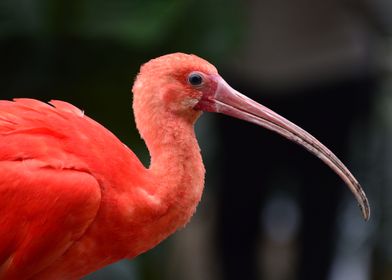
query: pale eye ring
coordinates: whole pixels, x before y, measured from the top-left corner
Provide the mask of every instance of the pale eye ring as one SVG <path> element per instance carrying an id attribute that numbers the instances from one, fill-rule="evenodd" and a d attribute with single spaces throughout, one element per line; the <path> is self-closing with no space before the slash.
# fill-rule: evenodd
<path id="1" fill-rule="evenodd" d="M 189 74 L 188 79 L 189 84 L 193 86 L 201 86 L 204 82 L 204 78 L 202 74 L 198 72 L 193 72 Z"/>

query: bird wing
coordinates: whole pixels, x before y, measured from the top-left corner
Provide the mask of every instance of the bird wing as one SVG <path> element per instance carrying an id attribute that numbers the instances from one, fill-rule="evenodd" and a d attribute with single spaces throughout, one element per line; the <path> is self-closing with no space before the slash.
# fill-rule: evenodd
<path id="1" fill-rule="evenodd" d="M 101 187 L 95 176 L 89 172 L 88 166 L 75 155 L 69 152 L 72 148 L 73 143 L 68 140 L 63 130 L 72 125 L 71 119 L 83 114 L 80 110 L 67 103 L 56 103 L 61 108 L 55 108 L 39 101 L 26 99 L 15 102 L 7 101 L 0 101 L 0 279 L 28 279 L 33 275 L 44 269 L 65 253 L 72 244 L 81 238 L 96 217 L 101 201 Z"/>
<path id="2" fill-rule="evenodd" d="M 59 170 L 48 168 L 33 160 L 22 160 L 18 161 L 0 161 L 0 234 L 1 238 L 0 245 L 0 279 L 26 279 L 45 268 L 65 253 L 74 242 L 81 238 L 96 216 L 100 205 L 101 195 L 99 184 L 94 177 L 87 173 L 74 170 Z"/>
<path id="3" fill-rule="evenodd" d="M 91 171 L 96 175 L 108 175 L 112 179 L 122 179 L 123 175 L 122 171 L 136 175 L 146 169 L 135 154 L 114 135 L 104 127 L 87 116 L 78 108 L 66 102 L 53 100 L 48 104 L 32 99 L 16 99 L 12 101 L 0 100 L 0 160 L 31 159 L 39 159 L 52 167 Z M 116 169 L 125 168 L 115 172 L 113 165 Z"/>

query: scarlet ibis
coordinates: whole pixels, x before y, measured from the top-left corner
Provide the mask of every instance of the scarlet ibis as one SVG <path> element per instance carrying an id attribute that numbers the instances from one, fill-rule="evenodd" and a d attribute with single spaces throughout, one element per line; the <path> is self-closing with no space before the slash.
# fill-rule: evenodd
<path id="1" fill-rule="evenodd" d="M 367 199 L 358 182 L 334 154 L 308 133 L 279 115 L 234 90 L 220 77 L 215 67 L 206 61 L 194 55 L 175 53 L 153 59 L 142 66 L 133 87 L 133 106 L 137 127 L 150 152 L 152 164 L 146 169 L 132 151 L 110 132 L 71 104 L 61 101 L 52 101 L 48 104 L 32 99 L 16 99 L 12 101 L 0 101 L 0 279 L 77 279 L 109 264 L 124 258 L 132 258 L 150 249 L 188 222 L 194 212 L 202 194 L 205 172 L 194 130 L 194 124 L 203 111 L 222 113 L 251 122 L 274 131 L 303 146 L 322 160 L 344 180 L 358 201 L 365 219 L 369 218 L 370 211 Z"/>

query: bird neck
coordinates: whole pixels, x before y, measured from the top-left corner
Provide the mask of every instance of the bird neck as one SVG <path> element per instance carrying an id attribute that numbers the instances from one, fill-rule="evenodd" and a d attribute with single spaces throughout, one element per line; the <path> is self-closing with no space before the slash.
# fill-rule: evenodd
<path id="1" fill-rule="evenodd" d="M 151 159 L 149 169 L 156 174 L 168 175 L 167 172 L 170 172 L 169 167 L 171 167 L 173 171 L 181 171 L 188 164 L 190 160 L 195 160 L 197 164 L 201 164 L 200 150 L 194 131 L 193 123 L 182 120 L 174 120 L 168 119 L 165 123 L 165 125 L 157 127 L 152 137 L 145 137 L 146 144 L 150 152 Z"/>
<path id="2" fill-rule="evenodd" d="M 149 121 L 149 128 L 141 131 L 143 137 L 150 152 L 151 160 L 148 171 L 154 183 L 148 191 L 155 194 L 165 208 L 172 209 L 176 214 L 180 208 L 182 213 L 178 221 L 179 225 L 187 222 L 192 215 L 200 199 L 204 185 L 204 178 L 205 170 L 203 165 L 199 147 L 194 131 L 194 122 L 198 116 L 198 114 L 189 118 L 181 117 L 168 113 L 166 114 L 161 114 L 159 119 Z"/>

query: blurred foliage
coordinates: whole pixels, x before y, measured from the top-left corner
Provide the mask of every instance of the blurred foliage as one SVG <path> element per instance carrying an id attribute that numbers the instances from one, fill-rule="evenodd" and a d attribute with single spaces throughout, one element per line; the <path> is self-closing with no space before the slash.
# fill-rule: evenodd
<path id="1" fill-rule="evenodd" d="M 145 1 L 137 0 L 116 0 L 112 1 L 96 0 L 67 1 L 61 0 L 57 1 L 41 0 L 34 1 L 28 0 L 4 0 L 0 4 L 0 37 L 24 36 L 39 38 L 54 38 L 65 37 L 82 40 L 107 40 L 122 44 L 132 49 L 159 50 L 170 48 L 183 48 L 202 51 L 217 55 L 227 51 L 238 42 L 241 26 L 241 10 L 238 1 L 216 1 L 212 2 L 204 0 L 190 1 L 172 0 L 168 1 L 160 0 Z"/>

